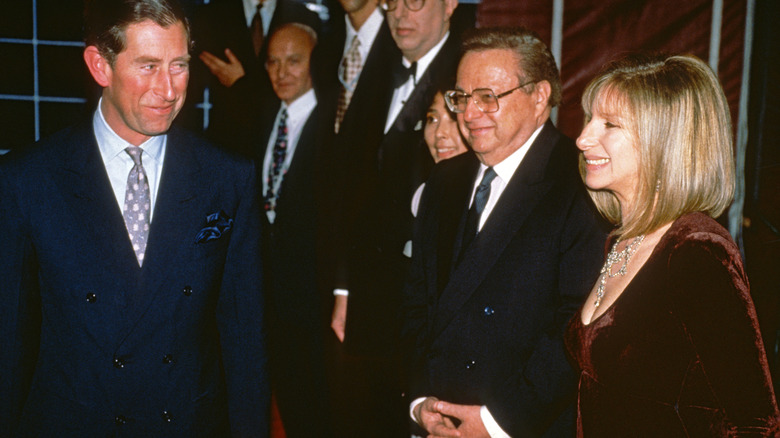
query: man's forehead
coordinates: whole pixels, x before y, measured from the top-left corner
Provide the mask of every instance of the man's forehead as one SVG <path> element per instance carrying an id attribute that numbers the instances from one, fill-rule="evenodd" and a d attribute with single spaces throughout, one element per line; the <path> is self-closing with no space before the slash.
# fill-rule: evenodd
<path id="1" fill-rule="evenodd" d="M 479 88 L 479 83 L 485 83 L 492 82 L 496 80 L 508 79 L 518 77 L 523 77 L 524 73 L 521 68 L 518 57 L 511 50 L 505 49 L 488 49 L 490 50 L 468 52 L 463 55 L 458 67 L 456 81 L 456 85 L 460 90 L 464 85 L 473 86 Z M 469 85 L 464 83 L 469 81 Z"/>

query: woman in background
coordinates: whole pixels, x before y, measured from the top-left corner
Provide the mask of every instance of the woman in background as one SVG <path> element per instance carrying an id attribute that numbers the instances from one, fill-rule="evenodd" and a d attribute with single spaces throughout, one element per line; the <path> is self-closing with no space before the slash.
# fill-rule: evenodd
<path id="1" fill-rule="evenodd" d="M 426 114 L 426 120 L 424 130 L 424 140 L 435 163 L 462 154 L 468 150 L 458 127 L 456 119 L 446 106 L 443 95 L 445 91 L 451 89 L 453 84 L 447 82 L 444 86 L 440 86 Z M 412 214 L 416 216 L 420 200 L 425 184 L 423 183 L 415 192 L 412 199 Z"/>
<path id="2" fill-rule="evenodd" d="M 780 436 L 780 419 L 756 315 L 739 251 L 728 232 L 715 220 L 731 203 L 735 182 L 729 107 L 717 78 L 705 63 L 692 56 L 652 57 L 633 56 L 611 64 L 586 87 L 582 101 L 587 123 L 576 143 L 581 154 L 581 174 L 599 211 L 616 226 L 608 245 L 610 249 L 598 280 L 579 314 L 572 319 L 566 333 L 566 347 L 579 372 L 577 431 L 579 437 L 673 437 Z"/>

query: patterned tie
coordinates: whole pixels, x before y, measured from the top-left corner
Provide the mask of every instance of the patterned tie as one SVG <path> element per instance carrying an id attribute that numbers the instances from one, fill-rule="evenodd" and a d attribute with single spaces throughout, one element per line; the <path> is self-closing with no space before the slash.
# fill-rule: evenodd
<path id="1" fill-rule="evenodd" d="M 490 193 L 491 182 L 497 175 L 492 167 L 488 167 L 485 171 L 482 179 L 476 190 L 472 205 L 468 212 L 464 231 L 464 235 L 459 258 L 462 256 L 477 234 L 481 215 L 487 203 Z"/>
<path id="2" fill-rule="evenodd" d="M 131 146 L 124 149 L 135 163 L 128 176 L 123 215 L 133 248 L 140 267 L 143 263 L 145 249 L 149 232 L 151 204 L 150 190 L 147 176 L 141 161 L 142 149 L 136 146 Z"/>
<path id="3" fill-rule="evenodd" d="M 261 12 L 263 1 L 260 1 L 256 8 L 256 12 L 251 23 L 250 27 L 254 52 L 256 56 L 259 56 L 263 44 L 264 38 L 264 32 L 263 28 Z"/>
<path id="4" fill-rule="evenodd" d="M 272 162 L 268 172 L 267 183 L 267 190 L 265 196 L 265 211 L 271 211 L 275 210 L 277 200 L 280 191 L 282 178 L 285 171 L 283 169 L 287 151 L 288 141 L 288 129 L 286 123 L 288 115 L 286 108 L 281 110 L 277 131 L 277 135 L 274 147 L 272 153 Z"/>
<path id="5" fill-rule="evenodd" d="M 339 78 L 342 84 L 341 91 L 339 98 L 335 123 L 334 128 L 335 133 L 339 132 L 340 126 L 353 95 L 356 81 L 362 67 L 362 59 L 359 51 L 360 43 L 357 35 L 355 35 L 347 52 L 342 60 Z"/>

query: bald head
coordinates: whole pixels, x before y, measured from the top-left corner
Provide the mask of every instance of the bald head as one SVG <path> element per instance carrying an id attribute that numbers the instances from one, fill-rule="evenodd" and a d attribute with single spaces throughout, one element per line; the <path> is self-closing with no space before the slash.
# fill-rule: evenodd
<path id="1" fill-rule="evenodd" d="M 317 36 L 313 29 L 300 23 L 290 23 L 279 27 L 271 36 L 269 42 L 266 62 L 266 66 L 275 94 L 285 103 L 290 104 L 312 88 L 312 83 L 310 71 L 310 59 L 312 51 L 317 42 Z"/>

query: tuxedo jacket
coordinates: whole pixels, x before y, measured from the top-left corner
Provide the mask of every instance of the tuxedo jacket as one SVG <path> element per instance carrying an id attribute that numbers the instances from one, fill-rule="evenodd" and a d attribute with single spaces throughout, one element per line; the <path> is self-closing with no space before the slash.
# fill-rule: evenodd
<path id="1" fill-rule="evenodd" d="M 270 36 L 276 28 L 284 24 L 295 22 L 306 24 L 319 33 L 320 21 L 317 14 L 307 9 L 305 5 L 295 0 L 278 0 L 269 28 L 259 55 L 255 56 L 250 29 L 247 25 L 242 0 L 212 0 L 209 4 L 201 5 L 194 14 L 192 27 L 195 53 L 206 51 L 225 60 L 224 50 L 228 48 L 237 56 L 246 74 L 230 87 L 223 86 L 200 60 L 194 60 L 188 92 L 192 103 L 201 101 L 206 85 L 210 90 L 209 126 L 205 134 L 224 148 L 250 156 L 257 139 L 252 137 L 253 129 L 260 117 L 264 106 L 278 103 L 264 65 Z M 188 108 L 189 118 L 199 118 L 195 122 L 202 123 L 202 112 Z"/>
<path id="2" fill-rule="evenodd" d="M 547 122 L 517 169 L 482 228 L 468 248 L 461 248 L 467 212 L 480 163 L 472 152 L 438 163 L 426 184 L 415 227 L 411 273 L 406 285 L 403 312 L 403 331 L 410 369 L 411 398 L 433 396 L 456 404 L 485 405 L 504 431 L 515 436 L 572 436 L 573 422 L 552 425 L 575 393 L 575 379 L 565 356 L 562 335 L 566 323 L 580 306 L 597 276 L 606 235 L 578 175 L 575 145 Z"/>
<path id="3" fill-rule="evenodd" d="M 398 310 L 401 303 L 403 284 L 410 260 L 403 254 L 404 245 L 411 239 L 413 218 L 410 211 L 411 199 L 416 189 L 426 179 L 433 162 L 427 149 L 422 142 L 425 114 L 436 91 L 436 86 L 442 79 L 455 74 L 459 51 L 458 41 L 450 36 L 421 78 L 388 132 L 383 131 L 393 92 L 391 73 L 387 73 L 384 80 L 389 81 L 382 100 L 372 104 L 367 102 L 354 110 L 365 112 L 383 108 L 372 129 L 359 134 L 356 127 L 353 139 L 339 140 L 341 133 L 337 137 L 337 155 L 342 175 L 346 178 L 339 193 L 341 198 L 340 216 L 336 235 L 340 238 L 336 284 L 350 290 L 345 341 L 347 349 L 357 353 L 374 354 L 386 354 L 392 352 L 398 333 Z M 391 65 L 391 70 L 401 63 L 399 55 Z M 350 115 L 348 110 L 345 120 L 346 124 Z"/>
<path id="4" fill-rule="evenodd" d="M 267 436 L 270 392 L 266 373 L 260 252 L 260 210 L 254 166 L 247 160 L 235 158 L 182 129 L 172 128 L 168 135 L 163 168 L 142 269 L 138 266 L 121 213 L 98 148 L 90 118 L 0 162 L 0 293 L 0 436 L 106 437 L 118 435 L 168 437 Z"/>

